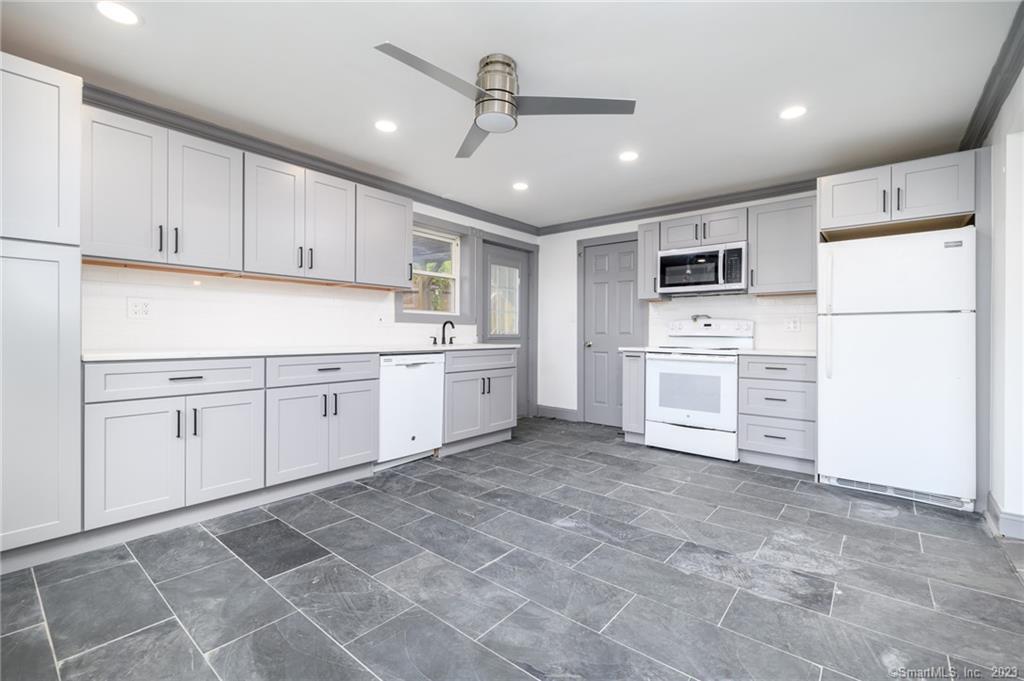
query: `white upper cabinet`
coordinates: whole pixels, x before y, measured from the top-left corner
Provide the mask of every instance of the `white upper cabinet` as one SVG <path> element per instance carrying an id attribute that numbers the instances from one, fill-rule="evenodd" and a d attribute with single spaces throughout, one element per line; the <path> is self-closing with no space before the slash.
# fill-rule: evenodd
<path id="1" fill-rule="evenodd" d="M 893 208 L 893 219 L 910 219 L 947 214 L 968 213 L 974 210 L 975 162 L 974 151 L 967 151 L 892 165 L 892 178 L 895 201 Z"/>
<path id="2" fill-rule="evenodd" d="M 244 269 L 251 272 L 296 276 L 303 276 L 306 260 L 304 241 L 305 219 L 305 169 L 277 160 L 245 153 L 245 246 Z"/>
<path id="3" fill-rule="evenodd" d="M 888 221 L 891 217 L 891 166 L 887 165 L 818 179 L 819 219 L 819 228 L 823 230 L 839 227 Z"/>
<path id="4" fill-rule="evenodd" d="M 702 215 L 701 241 L 702 245 L 712 245 L 747 240 L 747 208 L 733 210 L 724 211 Z"/>
<path id="5" fill-rule="evenodd" d="M 815 216 L 816 209 L 814 197 L 796 199 L 753 206 L 749 210 L 749 230 L 748 255 L 750 274 L 748 291 L 755 294 L 774 293 L 792 293 L 816 290 L 816 272 L 818 233 Z"/>
<path id="6" fill-rule="evenodd" d="M 123 259 L 166 263 L 168 242 L 167 217 L 167 129 L 93 107 L 83 107 L 84 117 L 82 183 L 82 254 Z"/>
<path id="7" fill-rule="evenodd" d="M 400 288 L 410 288 L 412 279 L 412 243 L 413 209 L 411 200 L 383 191 L 359 185 L 357 191 L 356 282 Z"/>
<path id="8" fill-rule="evenodd" d="M 306 169 L 305 174 L 306 191 L 305 230 L 306 265 L 305 276 L 312 278 L 340 281 L 353 281 L 355 276 L 356 198 L 356 185 L 352 182 Z"/>
<path id="9" fill-rule="evenodd" d="M 701 215 L 693 215 L 660 222 L 660 250 L 670 250 L 700 245 Z"/>
<path id="10" fill-rule="evenodd" d="M 0 54 L 0 93 L 0 116 L 2 132 L 2 163 L 0 167 L 0 204 L 2 208 L 0 219 L 0 236 L 21 239 L 78 245 L 80 236 L 79 219 L 82 78 L 74 76 L 6 54 Z"/>
<path id="11" fill-rule="evenodd" d="M 171 130 L 168 137 L 168 182 L 167 186 L 168 208 L 166 243 L 167 259 L 170 263 L 225 270 L 242 270 L 243 231 L 242 227 L 243 155 L 240 150 Z"/>

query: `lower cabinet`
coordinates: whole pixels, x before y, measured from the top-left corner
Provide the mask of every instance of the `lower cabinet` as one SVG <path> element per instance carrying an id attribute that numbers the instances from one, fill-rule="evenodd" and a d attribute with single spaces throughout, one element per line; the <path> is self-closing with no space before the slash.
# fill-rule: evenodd
<path id="1" fill-rule="evenodd" d="M 263 392 L 258 390 L 230 393 L 111 402 L 85 405 L 84 526 L 87 530 L 260 488 L 263 484 L 263 435 L 264 413 Z"/>
<path id="2" fill-rule="evenodd" d="M 514 427 L 516 423 L 516 369 L 515 367 L 477 371 L 445 374 L 444 415 L 444 442 L 448 443 L 484 434 Z"/>
<path id="3" fill-rule="evenodd" d="M 623 352 L 622 389 L 622 431 L 643 434 L 645 429 L 645 353 L 639 352 Z"/>
<path id="4" fill-rule="evenodd" d="M 378 453 L 379 380 L 368 380 L 339 383 L 267 389 L 266 394 L 267 413 L 266 434 L 266 484 L 272 485 L 376 460 Z"/>

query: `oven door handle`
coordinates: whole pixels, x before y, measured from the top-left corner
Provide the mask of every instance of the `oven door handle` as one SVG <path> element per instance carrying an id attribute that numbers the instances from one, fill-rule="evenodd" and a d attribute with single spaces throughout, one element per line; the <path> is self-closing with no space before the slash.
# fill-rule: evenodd
<path id="1" fill-rule="evenodd" d="M 698 363 L 725 363 L 737 364 L 737 357 L 732 355 L 655 355 L 655 353 L 650 353 L 653 357 L 649 357 L 649 362 L 653 364 L 663 361 Z"/>

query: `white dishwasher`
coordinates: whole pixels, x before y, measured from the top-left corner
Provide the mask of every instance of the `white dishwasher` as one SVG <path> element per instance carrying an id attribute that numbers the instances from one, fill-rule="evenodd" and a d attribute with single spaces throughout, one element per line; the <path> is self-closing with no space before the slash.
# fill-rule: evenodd
<path id="1" fill-rule="evenodd" d="M 386 462 L 433 450 L 442 446 L 444 374 L 444 353 L 425 354 L 382 355 L 380 359 L 380 417 L 379 462 Z"/>

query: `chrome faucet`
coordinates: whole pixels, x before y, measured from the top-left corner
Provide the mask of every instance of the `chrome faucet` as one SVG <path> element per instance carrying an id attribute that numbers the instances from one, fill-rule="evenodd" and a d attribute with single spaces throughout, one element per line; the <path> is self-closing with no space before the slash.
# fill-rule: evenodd
<path id="1" fill-rule="evenodd" d="M 441 345 L 450 344 L 454 341 L 454 336 L 450 339 L 446 339 L 446 334 L 447 328 L 450 324 L 453 331 L 455 327 L 454 322 L 450 320 L 447 320 L 442 324 Z"/>

